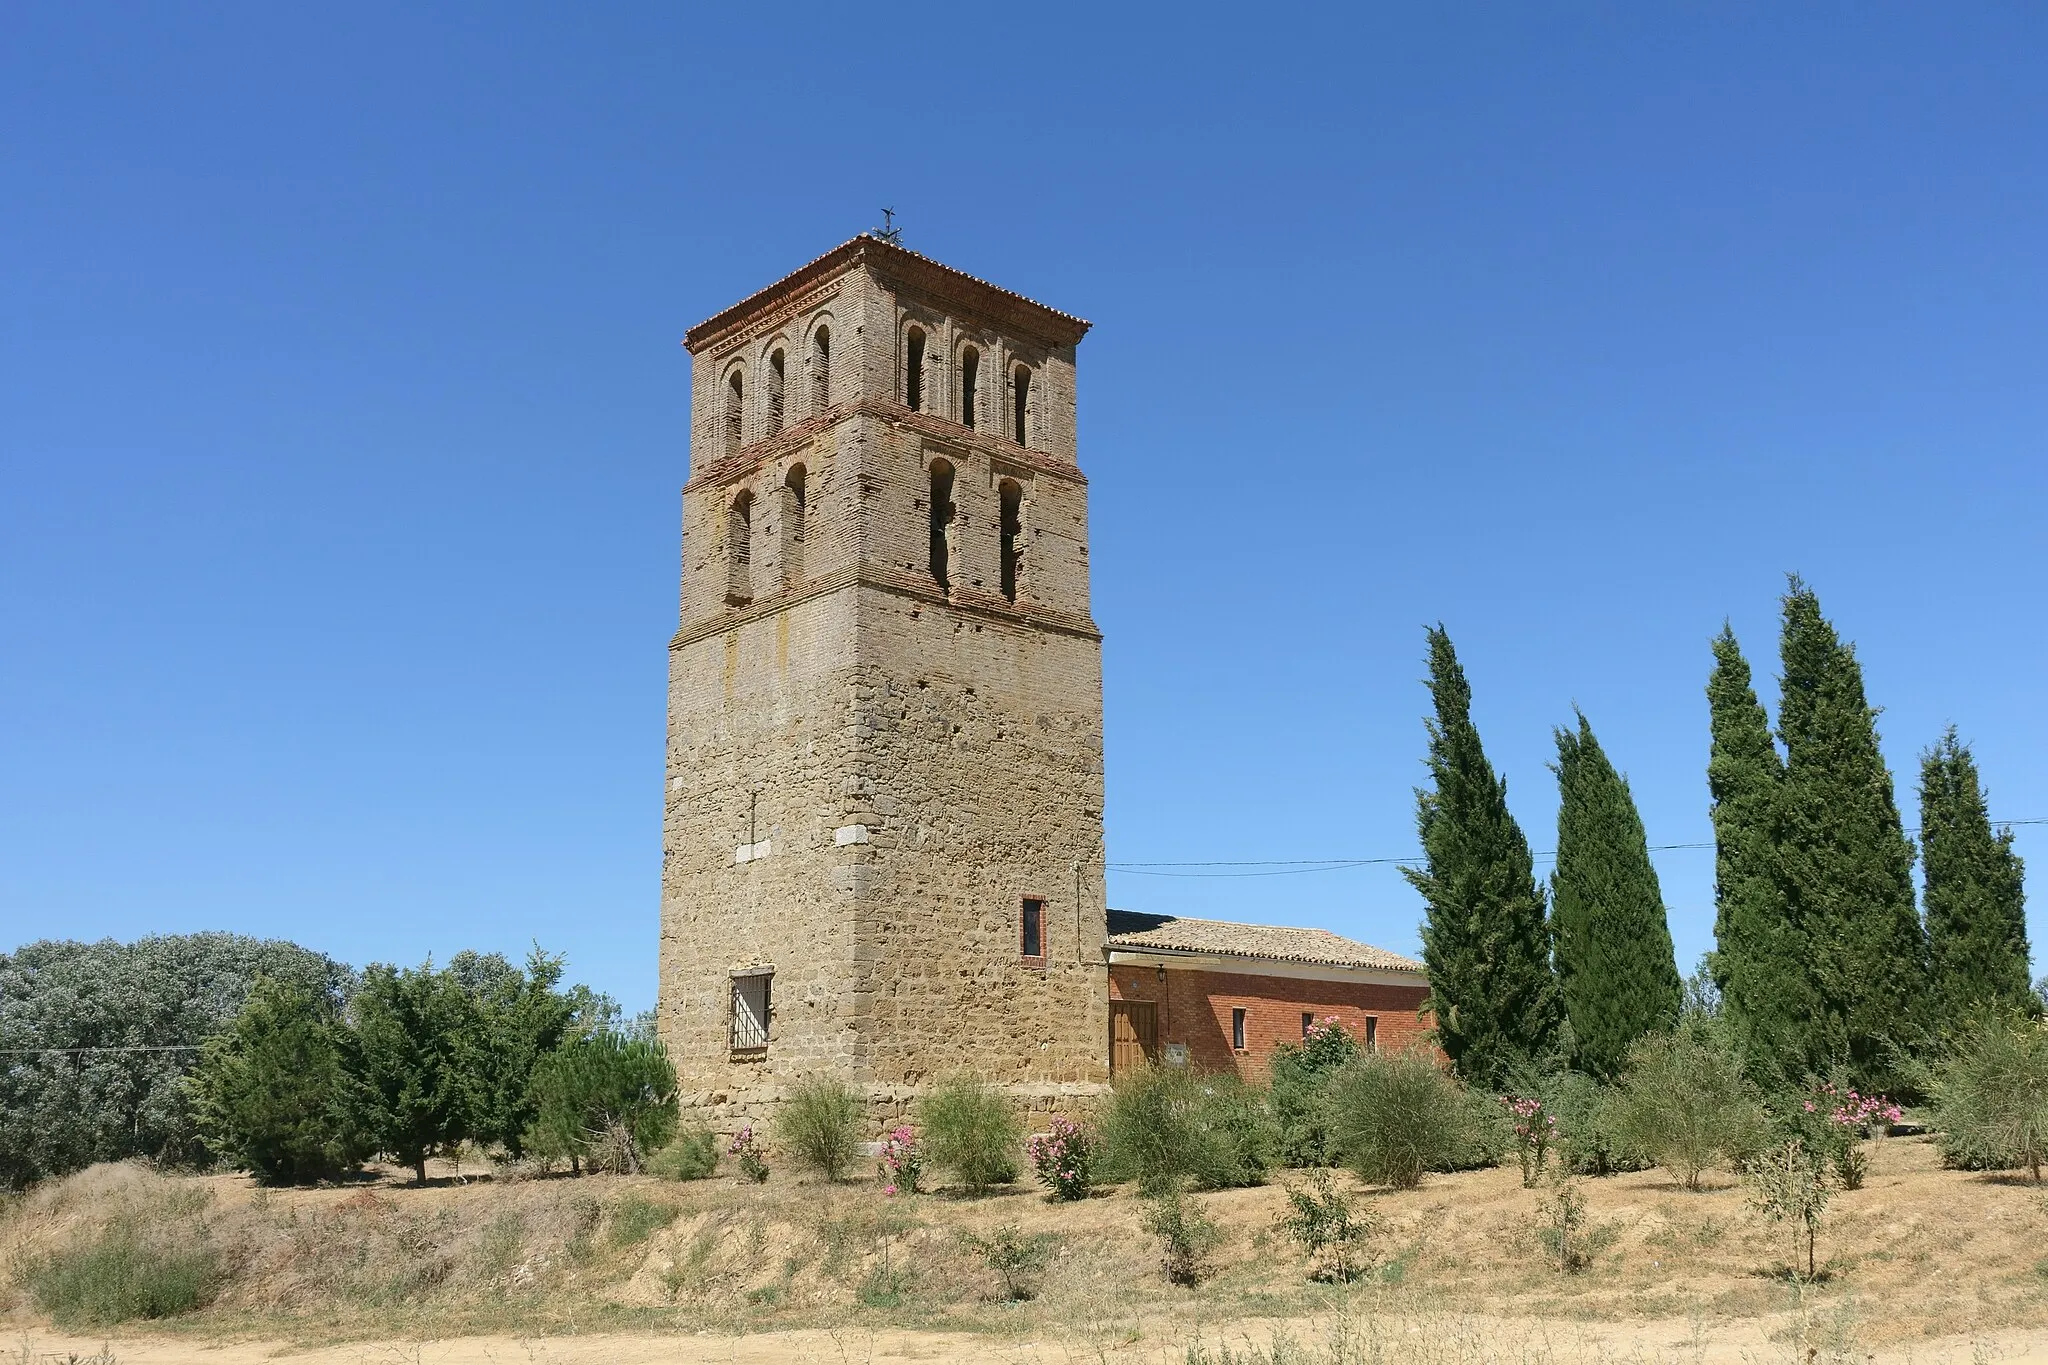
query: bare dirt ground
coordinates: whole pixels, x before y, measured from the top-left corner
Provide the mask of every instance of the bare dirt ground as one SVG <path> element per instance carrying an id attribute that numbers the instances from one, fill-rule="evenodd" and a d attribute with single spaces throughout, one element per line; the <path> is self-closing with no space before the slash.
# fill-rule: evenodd
<path id="1" fill-rule="evenodd" d="M 1595 1255 L 1586 1272 L 1560 1274 L 1535 1240 L 1539 1196 L 1507 1169 L 1430 1178 L 1417 1192 L 1360 1191 L 1358 1202 L 1380 1218 L 1373 1276 L 1350 1288 L 1315 1284 L 1274 1223 L 1287 1201 L 1277 1186 L 1199 1196 L 1226 1234 L 1212 1278 L 1193 1291 L 1168 1285 L 1128 1190 L 1060 1206 L 1025 1188 L 983 1198 L 885 1198 L 870 1180 L 825 1187 L 778 1173 L 767 1186 L 602 1177 L 507 1183 L 446 1173 L 425 1189 L 386 1178 L 344 1189 L 262 1192 L 240 1177 L 158 1177 L 131 1167 L 98 1168 L 21 1200 L 0 1219 L 0 1261 L 18 1284 L 22 1266 L 116 1218 L 216 1247 L 229 1273 L 216 1300 L 196 1314 L 99 1332 L 55 1330 L 21 1288 L 0 1289 L 0 1325 L 21 1363 L 101 1356 L 128 1365 L 234 1365 L 279 1359 L 321 1365 L 569 1365 L 671 1361 L 1301 1362 L 1630 1361 L 2040 1361 L 2048 1365 L 2048 1195 L 2012 1178 L 1942 1170 L 1927 1142 L 1897 1138 L 1874 1144 L 1866 1188 L 1837 1195 L 1822 1236 L 1823 1281 L 1803 1287 L 1786 1275 L 1790 1239 L 1757 1216 L 1731 1179 L 1690 1194 L 1659 1170 L 1585 1182 Z M 1015 1303 L 964 1238 L 1007 1224 L 1053 1239 L 1054 1257 Z"/>

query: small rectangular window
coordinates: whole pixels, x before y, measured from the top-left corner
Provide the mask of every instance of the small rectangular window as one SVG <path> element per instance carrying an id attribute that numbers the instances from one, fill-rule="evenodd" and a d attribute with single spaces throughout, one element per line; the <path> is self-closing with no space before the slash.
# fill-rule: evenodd
<path id="1" fill-rule="evenodd" d="M 1022 902 L 1021 925 L 1021 955 L 1028 958 L 1039 958 L 1044 956 L 1044 901 L 1037 899 L 1026 899 Z"/>
<path id="2" fill-rule="evenodd" d="M 1301 1017 L 1301 1029 L 1304 1040 L 1308 1038 L 1314 1025 L 1315 1017 L 1312 1012 L 1302 1012 Z"/>
<path id="3" fill-rule="evenodd" d="M 1244 1052 L 1247 1048 L 1247 1010 L 1243 1008 L 1232 1008 L 1232 1045 L 1234 1050 Z"/>
<path id="4" fill-rule="evenodd" d="M 1376 1016 L 1367 1016 L 1365 1020 L 1364 1045 L 1367 1051 L 1377 1051 L 1377 1025 L 1378 1021 Z"/>
<path id="5" fill-rule="evenodd" d="M 771 1013 L 770 992 L 772 973 L 763 972 L 732 977 L 732 1001 L 731 1048 L 736 1051 L 765 1049 L 768 1044 Z"/>

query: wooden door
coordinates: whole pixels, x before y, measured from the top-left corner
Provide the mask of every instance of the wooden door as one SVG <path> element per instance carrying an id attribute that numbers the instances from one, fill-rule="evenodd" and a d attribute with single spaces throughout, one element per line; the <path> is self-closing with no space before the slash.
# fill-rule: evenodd
<path id="1" fill-rule="evenodd" d="M 1113 1076 L 1157 1060 L 1157 1003 L 1146 1001 L 1111 1001 L 1110 1006 L 1110 1061 Z"/>

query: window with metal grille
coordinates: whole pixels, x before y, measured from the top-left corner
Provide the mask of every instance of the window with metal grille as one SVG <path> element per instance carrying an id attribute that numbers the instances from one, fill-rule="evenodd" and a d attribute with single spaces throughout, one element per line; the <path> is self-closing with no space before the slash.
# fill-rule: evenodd
<path id="1" fill-rule="evenodd" d="M 1243 1008 L 1232 1008 L 1232 1046 L 1234 1050 L 1243 1051 L 1247 1050 L 1247 1010 Z"/>
<path id="2" fill-rule="evenodd" d="M 1022 901 L 1021 922 L 1021 955 L 1028 958 L 1039 958 L 1044 956 L 1044 901 L 1037 899 L 1026 899 Z"/>
<path id="3" fill-rule="evenodd" d="M 732 977 L 732 1004 L 731 1049 L 736 1050 L 766 1049 L 769 1039 L 772 973 L 762 972 Z"/>

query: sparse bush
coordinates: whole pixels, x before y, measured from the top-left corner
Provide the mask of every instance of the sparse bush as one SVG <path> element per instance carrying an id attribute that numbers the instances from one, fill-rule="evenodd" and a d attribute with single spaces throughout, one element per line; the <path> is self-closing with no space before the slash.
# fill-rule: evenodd
<path id="1" fill-rule="evenodd" d="M 614 1248 L 624 1248 L 637 1245 L 655 1232 L 672 1224 L 681 1212 L 675 1205 L 654 1202 L 633 1194 L 626 1194 L 610 1210 L 607 1238 Z"/>
<path id="2" fill-rule="evenodd" d="M 1945 1161 L 1952 1166 L 1979 1169 L 2026 1168 L 2037 1185 L 2048 1160 L 2048 1029 L 2035 1019 L 2001 1013 L 1988 1013 L 1971 1022 L 1935 1073 L 1934 1107 L 1941 1129 L 1940 1147 Z"/>
<path id="3" fill-rule="evenodd" d="M 864 1101 L 847 1084 L 836 1079 L 811 1077 L 797 1083 L 776 1120 L 775 1133 L 779 1146 L 801 1165 L 835 1182 L 842 1178 L 856 1157 Z"/>
<path id="4" fill-rule="evenodd" d="M 1287 1192 L 1291 1210 L 1279 1220 L 1279 1227 L 1302 1248 L 1310 1263 L 1310 1278 L 1336 1283 L 1349 1283 L 1369 1265 L 1369 1243 L 1378 1230 L 1377 1219 L 1355 1211 L 1347 1198 L 1337 1190 L 1330 1171 L 1319 1169 L 1310 1173 L 1307 1190 L 1290 1187 Z"/>
<path id="5" fill-rule="evenodd" d="M 1815 1278 L 1817 1237 L 1831 1193 L 1826 1154 L 1813 1152 L 1796 1137 L 1773 1144 L 1747 1164 L 1752 1204 L 1771 1221 L 1788 1224 L 1796 1245 L 1791 1267 L 1794 1277 L 1800 1276 L 1798 1251 L 1803 1247 L 1806 1281 Z"/>
<path id="6" fill-rule="evenodd" d="M 1092 1147 L 1086 1130 L 1062 1117 L 1055 1116 L 1047 1133 L 1033 1136 L 1026 1146 L 1040 1182 L 1046 1186 L 1054 1199 L 1064 1201 L 1086 1199 L 1090 1190 L 1092 1171 Z"/>
<path id="7" fill-rule="evenodd" d="M 727 1151 L 735 1160 L 745 1178 L 755 1183 L 763 1183 L 769 1178 L 769 1170 L 764 1153 L 755 1137 L 752 1125 L 748 1124 L 742 1127 L 729 1144 Z"/>
<path id="8" fill-rule="evenodd" d="M 926 1156 L 931 1163 L 949 1171 L 960 1185 L 973 1194 L 984 1193 L 991 1185 L 1015 1180 L 1023 1134 L 1021 1120 L 1009 1099 L 978 1078 L 963 1076 L 943 1082 L 919 1102 L 918 1113 Z"/>
<path id="9" fill-rule="evenodd" d="M 1416 1188 L 1426 1171 L 1451 1168 L 1480 1146 L 1478 1103 L 1495 1110 L 1494 1102 L 1469 1095 L 1425 1053 L 1363 1054 L 1332 1078 L 1330 1089 L 1331 1138 L 1337 1152 L 1365 1181 L 1403 1188 Z"/>
<path id="10" fill-rule="evenodd" d="M 958 1235 L 1002 1281 L 1005 1300 L 1012 1302 L 1024 1301 L 1036 1296 L 1034 1278 L 1049 1262 L 1059 1239 L 1051 1234 L 1024 1235 L 1015 1224 L 1002 1224 L 985 1237 L 963 1229 Z"/>
<path id="11" fill-rule="evenodd" d="M 1327 1088 L 1330 1077 L 1358 1055 L 1358 1045 L 1334 1015 L 1311 1024 L 1300 1044 L 1282 1043 L 1275 1051 L 1270 1064 L 1269 1102 L 1277 1133 L 1277 1151 L 1281 1164 L 1294 1167 L 1319 1167 L 1337 1163 L 1330 1146 L 1327 1107 Z"/>
<path id="12" fill-rule="evenodd" d="M 1584 1234 L 1587 1222 L 1586 1199 L 1575 1178 L 1561 1169 L 1551 1182 L 1550 1191 L 1539 1200 L 1538 1240 L 1559 1271 L 1569 1274 L 1583 1269 L 1590 1263 L 1591 1255 Z"/>
<path id="13" fill-rule="evenodd" d="M 203 1239 L 172 1246 L 126 1222 L 118 1222 L 27 1265 L 20 1278 L 39 1308 L 61 1328 L 104 1327 L 132 1320 L 172 1317 L 201 1308 L 214 1297 L 224 1274 L 215 1249 Z"/>
<path id="14" fill-rule="evenodd" d="M 717 1138 L 702 1126 L 691 1126 L 680 1131 L 674 1141 L 649 1156 L 645 1162 L 647 1173 L 672 1181 L 688 1181 L 708 1178 L 715 1173 L 718 1161 Z"/>
<path id="15" fill-rule="evenodd" d="M 1211 1189 L 1263 1184 L 1273 1164 L 1277 1135 L 1261 1094 L 1233 1076 L 1200 1074 L 1176 1067 L 1148 1067 L 1119 1080 L 1099 1121 L 1103 1149 L 1102 1172 L 1112 1179 L 1136 1179 L 1141 1194 L 1153 1195 L 1176 1183 Z"/>
<path id="16" fill-rule="evenodd" d="M 1612 1121 L 1617 1134 L 1657 1164 L 1678 1173 L 1687 1189 L 1700 1190 L 1702 1172 L 1719 1163 L 1735 1164 L 1760 1141 L 1763 1121 L 1761 1105 L 1743 1073 L 1741 1062 L 1711 1021 L 1688 1016 L 1672 1031 L 1647 1035 L 1632 1047 L 1629 1066 L 1613 1098 Z"/>
<path id="17" fill-rule="evenodd" d="M 1181 1182 L 1172 1181 L 1145 1197 L 1144 1228 L 1160 1240 L 1162 1251 L 1162 1268 L 1171 1283 L 1192 1287 L 1207 1275 L 1209 1256 L 1222 1241 L 1222 1233 L 1214 1221 L 1190 1198 Z"/>

